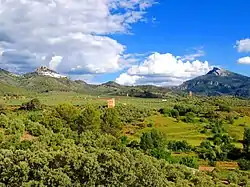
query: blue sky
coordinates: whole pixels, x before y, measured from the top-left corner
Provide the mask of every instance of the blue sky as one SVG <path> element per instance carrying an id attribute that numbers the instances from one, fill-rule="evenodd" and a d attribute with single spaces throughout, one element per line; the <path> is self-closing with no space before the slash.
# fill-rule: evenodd
<path id="1" fill-rule="evenodd" d="M 234 46 L 237 40 L 248 38 L 250 35 L 250 21 L 249 10 L 250 2 L 245 0 L 233 1 L 222 0 L 218 1 L 213 0 L 209 1 L 192 0 L 192 2 L 184 0 L 176 1 L 161 0 L 163 1 L 149 9 L 147 18 L 156 17 L 156 24 L 148 24 L 142 23 L 134 25 L 132 31 L 133 35 L 121 36 L 117 37 L 121 42 L 130 47 L 128 49 L 129 52 L 135 52 L 144 53 L 148 51 L 155 51 L 163 53 L 170 52 L 177 55 L 181 55 L 194 48 L 202 46 L 206 54 L 206 55 L 200 59 L 208 60 L 211 64 L 227 68 L 233 71 L 250 75 L 250 66 L 242 65 L 236 63 L 239 57 L 244 56 L 244 54 L 238 53 Z"/>
<path id="2" fill-rule="evenodd" d="M 33 70 L 41 65 L 45 65 L 74 79 L 82 79 L 92 83 L 100 83 L 111 80 L 115 80 L 122 84 L 140 84 L 173 85 L 180 84 L 184 81 L 206 73 L 213 66 L 218 66 L 239 73 L 250 76 L 250 22 L 249 9 L 250 3 L 246 0 L 231 1 L 221 0 L 200 1 L 196 0 L 191 1 L 181 0 L 177 1 L 169 0 L 162 0 L 157 2 L 152 0 L 94 0 L 90 1 L 86 0 L 78 1 L 74 0 L 64 1 L 55 0 L 50 4 L 44 0 L 35 5 L 33 0 L 27 0 L 26 4 L 19 0 L 14 4 L 9 0 L 5 0 L 0 8 L 0 66 L 11 71 L 24 73 Z M 11 11 L 7 11 L 10 7 L 14 7 Z M 43 8 L 48 11 L 39 11 Z"/>

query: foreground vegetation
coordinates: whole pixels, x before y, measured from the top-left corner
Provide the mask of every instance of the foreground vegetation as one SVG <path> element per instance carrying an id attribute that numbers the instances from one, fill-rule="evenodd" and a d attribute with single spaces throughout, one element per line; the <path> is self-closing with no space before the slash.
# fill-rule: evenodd
<path id="1" fill-rule="evenodd" d="M 235 186 L 250 186 L 250 175 L 248 171 L 250 167 L 250 101 L 229 97 L 196 97 L 190 98 L 174 95 L 169 95 L 166 100 L 156 99 L 146 99 L 123 97 L 117 98 L 117 106 L 113 109 L 107 109 L 105 100 L 89 96 L 66 93 L 60 95 L 56 94 L 35 95 L 40 99 L 32 99 L 28 97 L 23 97 L 7 99 L 3 98 L 0 105 L 0 185 L 5 186 L 222 186 L 226 185 Z M 214 166 L 217 161 L 231 161 L 238 162 L 240 168 L 229 172 L 218 167 L 210 174 L 197 171 L 199 165 L 203 164 Z M 61 104 L 66 102 L 70 104 Z"/>

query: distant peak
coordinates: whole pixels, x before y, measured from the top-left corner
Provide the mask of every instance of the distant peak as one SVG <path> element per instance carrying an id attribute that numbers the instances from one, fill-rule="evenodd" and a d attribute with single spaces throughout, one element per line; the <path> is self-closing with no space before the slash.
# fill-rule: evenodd
<path id="1" fill-rule="evenodd" d="M 43 72 L 47 71 L 48 72 L 52 72 L 56 73 L 56 72 L 52 70 L 45 66 L 42 66 L 38 68 L 37 67 L 36 72 Z"/>
<path id="2" fill-rule="evenodd" d="M 227 70 L 216 67 L 215 66 L 212 70 L 207 73 L 207 75 L 211 75 L 222 76 L 227 76 L 231 74 L 231 72 L 227 71 Z"/>
<path id="3" fill-rule="evenodd" d="M 119 87 L 121 85 L 113 81 L 110 81 L 105 83 L 102 85 L 114 87 Z"/>
<path id="4" fill-rule="evenodd" d="M 35 72 L 39 75 L 42 76 L 47 76 L 57 78 L 65 78 L 66 76 L 61 75 L 55 71 L 52 70 L 45 66 L 42 66 L 38 68 L 38 70 L 37 68 Z"/>

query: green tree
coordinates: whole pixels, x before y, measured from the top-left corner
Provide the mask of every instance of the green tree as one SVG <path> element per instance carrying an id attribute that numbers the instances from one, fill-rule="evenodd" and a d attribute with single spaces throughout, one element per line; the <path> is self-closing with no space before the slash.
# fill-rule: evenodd
<path id="1" fill-rule="evenodd" d="M 210 142 L 206 140 L 206 141 L 201 142 L 200 146 L 198 147 L 196 151 L 201 159 L 203 159 L 211 161 L 215 161 L 217 157 L 216 152 L 215 152 L 213 147 Z"/>
<path id="2" fill-rule="evenodd" d="M 114 136 L 119 136 L 120 132 L 122 128 L 121 121 L 119 118 L 119 115 L 116 109 L 110 108 L 105 110 L 103 115 L 102 117 L 102 121 L 101 128 L 103 132 L 110 134 Z"/>
<path id="3" fill-rule="evenodd" d="M 192 147 L 188 144 L 188 142 L 184 140 L 183 141 L 179 141 L 171 140 L 173 141 L 169 141 L 167 145 L 168 149 L 176 152 L 178 151 L 183 152 L 188 152 L 192 151 Z"/>
<path id="4" fill-rule="evenodd" d="M 166 144 L 166 139 L 163 133 L 160 132 L 155 129 L 154 129 L 149 132 L 147 132 L 143 133 L 143 134 L 140 141 L 140 145 L 141 149 L 145 150 L 155 149 L 153 148 L 160 149 L 165 148 Z"/>
<path id="5" fill-rule="evenodd" d="M 178 110 L 174 109 L 172 109 L 171 112 L 172 117 L 176 118 L 180 118 L 178 117 L 180 116 Z"/>
<path id="6" fill-rule="evenodd" d="M 244 132 L 243 143 L 243 152 L 245 156 L 249 159 L 250 159 L 250 128 L 245 128 Z"/>
<path id="7" fill-rule="evenodd" d="M 60 115 L 58 116 L 67 122 L 65 123 L 69 123 L 67 124 L 74 122 L 77 118 L 79 114 L 79 110 L 74 106 L 69 104 L 62 104 L 60 105 L 55 108 L 57 113 Z"/>
<path id="8" fill-rule="evenodd" d="M 87 105 L 82 111 L 76 120 L 76 123 L 78 128 L 78 132 L 79 134 L 85 131 L 89 131 L 87 130 L 94 131 L 98 131 L 100 130 L 101 122 L 100 116 L 100 112 L 91 105 Z"/>
<path id="9" fill-rule="evenodd" d="M 153 141 L 151 135 L 151 133 L 150 132 L 147 132 L 143 133 L 143 134 L 140 140 L 140 148 L 146 151 L 147 150 L 153 149 L 154 148 Z"/>
<path id="10" fill-rule="evenodd" d="M 189 112 L 185 114 L 185 116 L 184 121 L 188 123 L 190 123 L 194 122 L 195 114 L 193 112 Z"/>

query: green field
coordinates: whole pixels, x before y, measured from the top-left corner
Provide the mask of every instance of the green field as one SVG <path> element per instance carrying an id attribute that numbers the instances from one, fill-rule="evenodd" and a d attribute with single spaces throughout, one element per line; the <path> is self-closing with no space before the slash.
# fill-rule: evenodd
<path id="1" fill-rule="evenodd" d="M 106 99 L 111 98 L 115 98 L 116 100 L 116 104 L 119 105 L 133 105 L 140 108 L 147 108 L 158 109 L 162 107 L 164 107 L 173 106 L 175 102 L 176 102 L 175 97 L 169 97 L 166 103 L 160 99 L 135 98 L 131 97 L 121 96 L 99 95 L 100 96 L 82 94 L 71 92 L 49 92 L 51 93 L 42 94 L 38 94 L 36 93 L 28 95 L 22 98 L 13 98 L 4 100 L 4 96 L 0 96 L 0 100 L 7 105 L 20 105 L 24 102 L 26 102 L 34 98 L 38 98 L 42 103 L 42 104 L 49 105 L 56 105 L 65 103 L 69 103 L 75 105 L 83 105 L 87 103 L 104 105 L 107 103 Z"/>
<path id="2" fill-rule="evenodd" d="M 181 121 L 177 122 L 176 119 L 162 116 L 163 115 L 155 115 L 157 116 L 153 116 L 146 118 L 144 124 L 148 124 L 150 123 L 154 124 L 153 127 L 148 127 L 140 129 L 137 129 L 132 126 L 128 126 L 126 130 L 130 128 L 134 128 L 136 132 L 133 136 L 128 136 L 132 139 L 139 139 L 143 132 L 151 131 L 154 127 L 155 128 L 159 130 L 165 134 L 168 140 L 185 140 L 192 145 L 199 145 L 201 141 L 203 141 L 207 136 L 203 134 L 200 133 L 201 127 L 203 126 L 191 123 L 185 123 Z"/>
<path id="3" fill-rule="evenodd" d="M 165 117 L 161 115 L 155 115 L 157 116 L 152 116 L 145 119 L 144 124 L 145 127 L 148 124 L 153 124 L 153 127 L 137 128 L 139 127 L 132 126 L 130 125 L 125 128 L 125 132 L 135 132 L 133 135 L 127 134 L 128 135 L 130 139 L 134 139 L 138 140 L 141 136 L 143 132 L 147 132 L 155 128 L 159 130 L 165 134 L 168 140 L 185 140 L 190 144 L 194 146 L 198 146 L 204 140 L 210 136 L 210 134 L 204 134 L 200 133 L 200 132 L 205 124 L 197 123 L 186 123 L 181 121 L 177 122 L 175 118 Z M 229 134 L 229 135 L 238 140 L 242 140 L 243 138 L 244 129 L 247 127 L 250 127 L 250 117 L 245 116 L 236 120 L 234 124 L 230 125 L 225 125 L 226 129 Z M 235 142 L 236 146 L 242 148 L 242 144 L 237 142 Z"/>
<path id="4" fill-rule="evenodd" d="M 165 134 L 168 140 L 186 140 L 190 145 L 196 146 L 200 144 L 205 139 L 211 135 L 209 134 L 204 134 L 200 133 L 200 132 L 206 124 L 201 123 L 196 120 L 198 122 L 190 123 L 186 123 L 182 121 L 178 121 L 174 118 L 166 117 L 157 113 L 157 115 L 149 116 L 144 119 L 143 123 L 138 126 L 138 124 L 134 124 L 126 125 L 123 130 L 125 135 L 126 135 L 131 139 L 139 139 L 143 132 L 147 132 L 155 128 L 159 130 Z M 103 95 L 97 96 L 80 94 L 72 92 L 52 92 L 44 94 L 37 94 L 29 95 L 25 97 L 21 98 L 15 98 L 4 100 L 4 97 L 0 98 L 0 103 L 3 103 L 8 106 L 16 105 L 20 105 L 23 103 L 28 101 L 33 98 L 38 98 L 42 104 L 47 105 L 56 105 L 60 104 L 67 103 L 74 105 L 84 105 L 88 103 L 99 105 L 106 105 L 107 103 L 106 99 L 111 98 L 111 96 Z M 169 108 L 173 107 L 176 103 L 176 97 L 170 96 L 167 100 L 157 99 L 135 98 L 122 96 L 124 97 L 116 97 L 116 105 L 131 105 L 137 108 L 143 108 L 152 109 L 156 111 L 161 108 Z M 250 127 L 250 117 L 245 116 L 241 117 L 234 121 L 234 124 L 225 124 L 226 130 L 228 131 L 229 135 L 238 140 L 242 140 L 245 127 Z M 197 102 L 197 99 L 192 99 L 186 100 L 182 98 L 182 103 L 189 103 L 191 104 Z M 233 101 L 225 97 L 224 101 L 226 102 L 230 101 L 231 103 Z M 242 144 L 235 142 L 238 147 L 242 147 Z M 147 124 L 152 124 L 152 127 L 148 127 Z M 209 104 L 207 107 L 210 108 Z"/>

